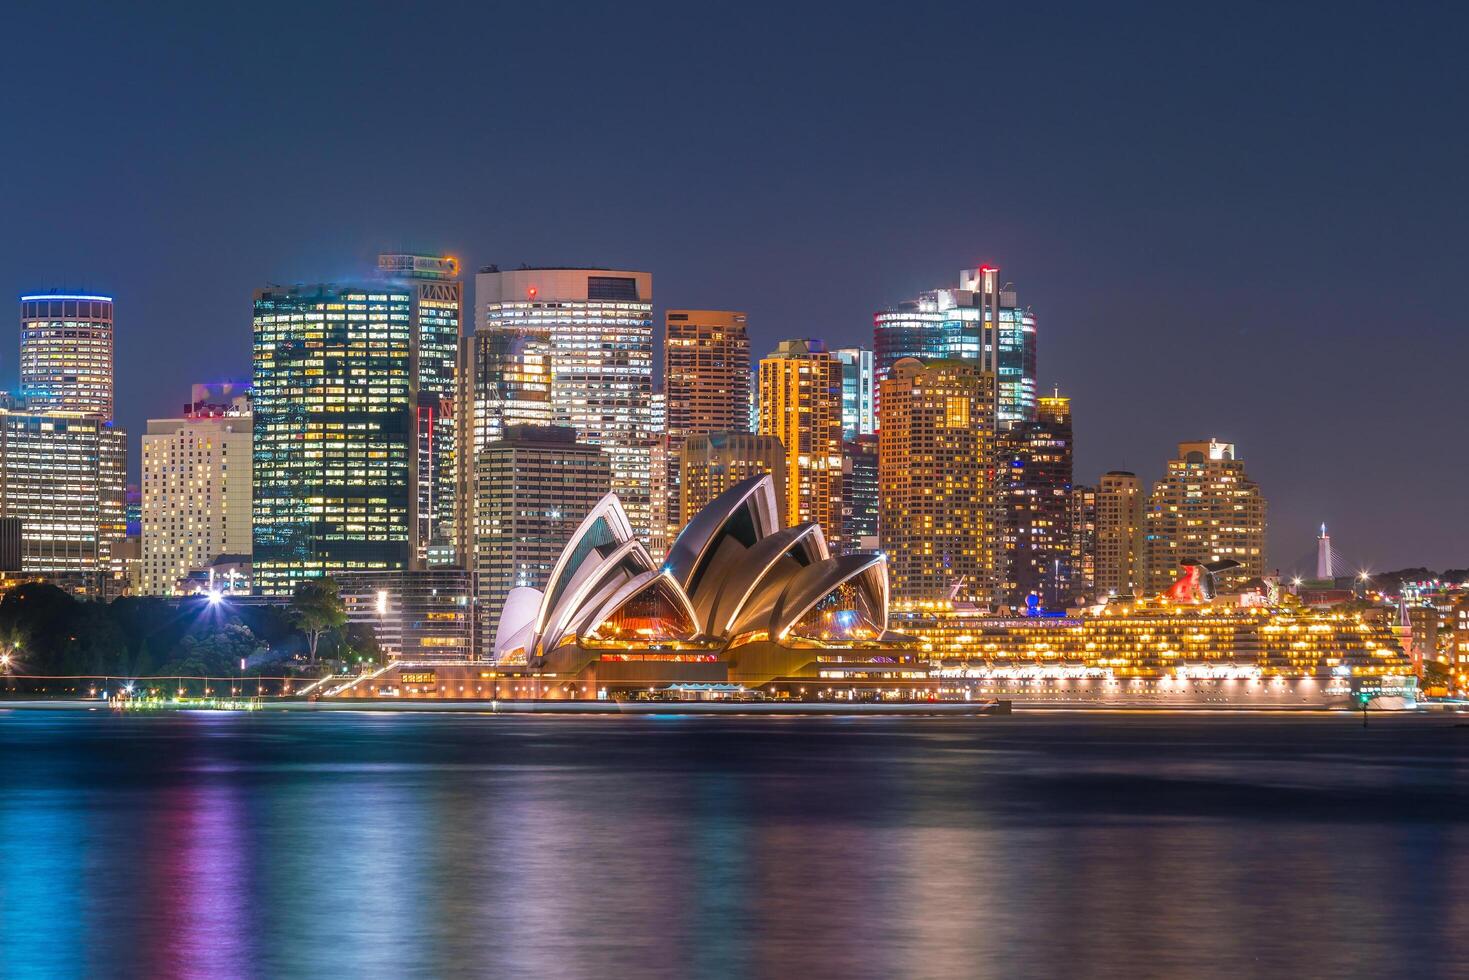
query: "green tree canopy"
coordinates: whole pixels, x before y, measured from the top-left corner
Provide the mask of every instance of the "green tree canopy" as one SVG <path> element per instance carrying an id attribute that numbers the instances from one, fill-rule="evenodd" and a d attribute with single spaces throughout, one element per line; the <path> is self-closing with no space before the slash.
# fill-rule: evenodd
<path id="1" fill-rule="evenodd" d="M 306 638 L 310 662 L 316 663 L 318 645 L 322 635 L 337 629 L 347 622 L 346 610 L 340 595 L 338 584 L 329 577 L 304 581 L 295 588 L 289 607 L 292 620 Z"/>

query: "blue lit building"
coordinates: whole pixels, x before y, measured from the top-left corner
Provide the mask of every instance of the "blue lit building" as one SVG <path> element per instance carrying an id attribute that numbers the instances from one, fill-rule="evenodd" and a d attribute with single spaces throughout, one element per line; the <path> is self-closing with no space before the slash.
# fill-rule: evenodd
<path id="1" fill-rule="evenodd" d="M 959 287 L 925 291 L 918 298 L 879 312 L 874 317 L 874 363 L 877 379 L 885 378 L 895 362 L 909 356 L 920 360 L 955 359 L 980 362 L 982 369 L 996 374 L 996 429 L 1005 431 L 1036 418 L 1037 337 L 1034 312 L 1018 305 L 1015 291 L 1007 284 L 1001 285 L 998 268 L 982 267 L 961 271 Z"/>
<path id="2" fill-rule="evenodd" d="M 874 352 L 866 348 L 851 347 L 834 349 L 833 354 L 841 363 L 843 371 L 842 392 L 842 411 L 843 439 L 850 441 L 860 436 L 873 434 L 876 430 L 874 395 L 875 391 L 875 375 Z"/>

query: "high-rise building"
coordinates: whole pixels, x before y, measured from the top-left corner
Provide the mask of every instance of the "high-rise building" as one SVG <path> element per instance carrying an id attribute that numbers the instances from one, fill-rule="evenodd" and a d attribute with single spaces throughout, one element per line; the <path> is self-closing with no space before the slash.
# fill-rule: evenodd
<path id="1" fill-rule="evenodd" d="M 1072 578 L 1070 584 L 1070 598 L 1093 597 L 1096 592 L 1097 495 L 1096 487 L 1081 485 L 1073 485 L 1071 497 L 1071 560 Z"/>
<path id="2" fill-rule="evenodd" d="M 230 392 L 221 400 L 212 399 L 207 386 L 195 385 L 192 397 L 179 417 L 149 420 L 142 442 L 142 530 L 139 589 L 150 596 L 180 594 L 179 582 L 191 572 L 207 568 L 220 555 L 249 556 L 252 551 L 252 419 L 248 391 Z"/>
<path id="3" fill-rule="evenodd" d="M 456 422 L 456 553 L 467 568 L 476 567 L 476 471 L 478 455 L 489 443 L 501 440 L 508 425 L 549 426 L 554 421 L 550 398 L 551 376 L 551 349 L 548 329 L 490 328 L 477 331 L 461 339 Z"/>
<path id="4" fill-rule="evenodd" d="M 1124 471 L 1109 471 L 1101 476 L 1097 487 L 1096 502 L 1096 542 L 1095 587 L 1099 597 L 1136 595 L 1144 591 L 1146 574 L 1144 518 L 1146 499 L 1142 484 L 1135 473 Z"/>
<path id="5" fill-rule="evenodd" d="M 99 416 L 60 412 L 0 411 L 0 517 L 21 520 L 21 571 L 49 574 L 82 573 L 73 580 L 87 581 L 86 590 L 91 593 L 105 592 L 104 580 L 110 581 L 121 562 L 114 563 L 114 548 L 125 537 L 126 435 Z"/>
<path id="6" fill-rule="evenodd" d="M 777 437 L 736 430 L 695 435 L 685 440 L 680 451 L 680 504 L 682 513 L 693 515 L 699 513 L 724 491 L 749 478 L 766 474 L 771 474 L 783 524 L 787 502 L 785 483 L 788 468 L 784 446 Z"/>
<path id="7" fill-rule="evenodd" d="M 466 336 L 462 341 L 460 414 L 465 417 L 462 441 L 471 457 L 489 443 L 503 438 L 505 427 L 512 425 L 551 425 L 554 418 L 551 402 L 551 343 L 549 331 L 541 329 L 491 328 Z"/>
<path id="8" fill-rule="evenodd" d="M 1179 443 L 1177 458 L 1169 461 L 1165 475 L 1151 490 L 1145 515 L 1147 566 L 1146 587 L 1149 592 L 1162 592 L 1177 578 L 1181 562 L 1239 561 L 1240 568 L 1221 578 L 1221 583 L 1236 583 L 1265 574 L 1266 503 L 1257 485 L 1248 478 L 1243 462 L 1236 457 L 1234 445 L 1211 440 Z"/>
<path id="9" fill-rule="evenodd" d="M 416 563 L 427 563 L 430 544 L 449 541 L 456 515 L 455 404 L 459 338 L 461 333 L 463 285 L 459 278 L 459 264 L 456 258 L 407 254 L 383 254 L 378 257 L 379 278 L 410 290 L 410 371 L 414 390 L 410 402 L 414 415 L 415 436 L 410 445 L 410 475 L 414 506 L 412 543 Z"/>
<path id="10" fill-rule="evenodd" d="M 412 529 L 415 505 L 410 469 L 413 437 L 412 290 L 381 283 L 368 286 L 311 285 L 258 290 L 254 297 L 253 456 L 253 588 L 264 594 L 289 594 L 302 579 L 341 572 L 402 570 L 414 564 Z"/>
<path id="11" fill-rule="evenodd" d="M 500 439 L 487 444 L 477 458 L 475 568 L 478 593 L 488 637 L 493 637 L 506 596 L 516 587 L 544 588 L 555 561 L 580 522 L 611 487 L 611 463 L 604 449 L 578 442 L 571 428 L 512 425 L 506 427 Z"/>
<path id="12" fill-rule="evenodd" d="M 876 377 L 873 351 L 858 347 L 834 349 L 833 354 L 843 364 L 842 399 L 843 425 L 843 438 L 849 442 L 860 436 L 874 434 L 876 427 L 876 419 L 874 402 Z"/>
<path id="13" fill-rule="evenodd" d="M 647 536 L 651 526 L 651 445 L 649 440 L 653 367 L 652 278 L 650 273 L 588 268 L 524 268 L 502 272 L 492 265 L 476 276 L 476 330 L 503 328 L 547 331 L 552 348 L 551 402 L 556 423 L 574 428 L 582 442 L 601 447 L 609 457 L 613 484 L 639 537 Z"/>
<path id="14" fill-rule="evenodd" d="M 998 436 L 995 455 L 995 488 L 1003 529 L 1006 603 L 1020 607 L 1034 594 L 1045 608 L 1063 607 L 1072 595 L 1072 531 L 1071 520 L 1073 453 L 1070 399 L 1059 396 L 1040 398 L 1036 420 L 1018 423 Z"/>
<path id="15" fill-rule="evenodd" d="M 998 589 L 999 536 L 987 502 L 993 379 L 973 361 L 937 360 L 927 363 L 905 357 L 892 366 L 879 391 L 879 479 L 881 500 L 879 530 L 881 549 L 887 554 L 893 593 L 901 599 L 937 599 L 949 597 L 993 603 Z"/>
<path id="16" fill-rule="evenodd" d="M 112 297 L 66 293 L 21 296 L 20 373 L 21 394 L 27 411 L 41 413 L 59 411 L 95 416 L 110 422 L 114 416 L 114 306 Z"/>
<path id="17" fill-rule="evenodd" d="M 878 455 L 879 442 L 877 434 L 858 435 L 844 441 L 842 528 L 843 550 L 847 552 L 869 552 L 879 550 L 880 497 Z"/>
<path id="18" fill-rule="evenodd" d="M 785 449 L 786 521 L 792 525 L 810 521 L 820 524 L 829 543 L 835 547 L 841 540 L 842 476 L 842 363 L 818 340 L 782 340 L 777 349 L 759 362 L 759 434 L 778 437 Z"/>
<path id="19" fill-rule="evenodd" d="M 665 434 L 662 447 L 666 516 L 667 540 L 671 540 L 683 526 L 683 513 L 680 508 L 679 471 L 680 452 L 685 439 L 714 432 L 745 431 L 748 425 L 751 398 L 750 349 L 744 312 L 699 310 L 668 310 L 665 317 L 664 358 Z"/>
<path id="20" fill-rule="evenodd" d="M 874 317 L 875 368 L 879 379 L 887 376 L 896 362 L 903 358 L 972 360 L 997 376 L 995 425 L 1002 431 L 1036 416 L 1036 318 L 1031 310 L 1019 306 L 1013 286 L 1001 283 L 998 268 L 985 266 L 961 271 L 959 288 L 944 288 L 923 292 L 918 298 L 879 312 Z"/>

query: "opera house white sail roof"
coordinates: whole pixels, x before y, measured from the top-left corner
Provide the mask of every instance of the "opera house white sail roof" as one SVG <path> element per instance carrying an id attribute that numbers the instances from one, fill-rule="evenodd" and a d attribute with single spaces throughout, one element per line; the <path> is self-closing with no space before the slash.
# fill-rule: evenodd
<path id="1" fill-rule="evenodd" d="M 604 496 L 581 523 L 558 558 L 543 590 L 516 588 L 507 597 L 495 635 L 493 658 L 499 662 L 537 662 L 565 647 L 724 650 L 754 641 L 796 646 L 872 644 L 887 638 L 888 588 L 885 559 L 880 554 L 831 555 L 819 525 L 812 523 L 782 528 L 773 482 L 768 475 L 746 480 L 724 492 L 688 522 L 660 567 L 635 537 L 616 494 Z"/>

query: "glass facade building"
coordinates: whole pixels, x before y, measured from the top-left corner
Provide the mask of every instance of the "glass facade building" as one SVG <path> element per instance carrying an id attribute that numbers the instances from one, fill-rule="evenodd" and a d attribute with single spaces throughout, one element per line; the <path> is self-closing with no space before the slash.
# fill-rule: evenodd
<path id="1" fill-rule="evenodd" d="M 412 415 L 412 290 L 383 284 L 364 287 L 325 284 L 259 290 L 254 299 L 253 586 L 262 594 L 287 594 L 303 579 L 347 571 L 389 571 L 409 568 L 413 560 L 411 471 Z"/>
<path id="2" fill-rule="evenodd" d="M 600 447 L 610 459 L 612 484 L 640 536 L 647 536 L 652 524 L 652 472 L 651 405 L 653 379 L 652 277 L 650 273 L 590 268 L 525 268 L 507 271 L 491 266 L 476 276 L 476 330 L 499 329 L 544 332 L 549 337 L 551 356 L 550 400 L 555 423 L 575 429 L 581 442 Z"/>
<path id="3" fill-rule="evenodd" d="M 1037 420 L 1018 424 L 998 437 L 996 448 L 995 487 L 1002 516 L 1005 577 L 1005 601 L 1013 607 L 1022 607 L 1033 594 L 1045 608 L 1060 609 L 1071 599 L 1076 574 L 1073 558 L 1072 513 L 1073 447 L 1070 399 L 1058 396 L 1043 398 Z"/>
<path id="4" fill-rule="evenodd" d="M 921 360 L 954 359 L 978 362 L 983 370 L 996 373 L 996 425 L 1001 431 L 1036 418 L 1037 337 L 1036 320 L 1032 311 L 1019 307 L 1015 291 L 999 282 L 999 269 L 988 267 L 961 271 L 959 288 L 926 291 L 916 299 L 876 313 L 874 319 L 874 347 L 877 378 L 887 377 L 894 363 L 907 356 Z"/>
<path id="5" fill-rule="evenodd" d="M 843 530 L 842 543 L 844 552 L 875 551 L 879 550 L 879 525 L 880 499 L 878 454 L 879 442 L 875 433 L 844 440 L 843 500 L 842 515 Z"/>
<path id="6" fill-rule="evenodd" d="M 20 370 L 21 394 L 30 412 L 70 412 L 95 416 L 111 422 L 114 416 L 114 305 L 111 297 L 73 294 L 40 294 L 21 297 Z"/>
<path id="7" fill-rule="evenodd" d="M 463 284 L 459 279 L 459 263 L 455 258 L 406 254 L 382 254 L 378 260 L 379 277 L 411 292 L 411 373 L 414 386 L 413 406 L 415 434 L 411 449 L 410 471 L 413 483 L 414 509 L 413 545 L 416 562 L 427 562 L 430 544 L 450 542 L 455 518 L 456 472 L 455 403 L 459 337 L 461 333 Z"/>
<path id="8" fill-rule="evenodd" d="M 875 371 L 874 352 L 864 348 L 837 348 L 832 353 L 843 365 L 842 395 L 843 439 L 850 441 L 860 436 L 873 434 L 876 430 L 875 403 Z"/>

